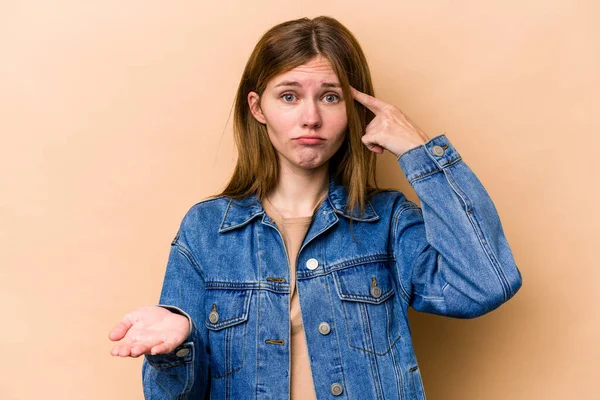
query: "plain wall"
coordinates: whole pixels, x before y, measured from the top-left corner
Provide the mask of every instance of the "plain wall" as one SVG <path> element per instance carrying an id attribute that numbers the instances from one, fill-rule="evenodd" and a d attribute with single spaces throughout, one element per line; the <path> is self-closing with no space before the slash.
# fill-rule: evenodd
<path id="1" fill-rule="evenodd" d="M 254 45 L 266 30 L 280 22 L 305 16 L 331 15 L 347 26 L 361 43 L 371 69 L 377 97 L 398 106 L 431 137 L 444 132 L 487 189 L 496 206 L 524 282 L 519 294 L 494 312 L 469 321 L 411 312 L 410 319 L 428 400 L 533 399 L 599 399 L 597 380 L 600 369 L 599 261 L 598 169 L 600 89 L 600 55 L 599 2 L 590 1 L 382 1 L 220 2 L 180 1 L 18 1 L 0 2 L 0 263 L 0 302 L 3 306 L 0 348 L 5 361 L 0 365 L 0 399 L 142 399 L 141 359 L 111 357 L 108 331 L 128 310 L 158 301 L 171 241 L 185 212 L 195 203 L 223 188 L 235 165 L 236 151 L 232 140 L 230 110 L 243 68 Z M 412 201 L 418 201 L 392 154 L 378 156 L 378 184 L 402 190 Z"/>

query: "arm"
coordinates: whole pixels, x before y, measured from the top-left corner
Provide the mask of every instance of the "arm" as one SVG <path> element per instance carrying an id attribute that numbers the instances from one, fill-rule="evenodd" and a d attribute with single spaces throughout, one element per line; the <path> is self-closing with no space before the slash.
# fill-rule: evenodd
<path id="1" fill-rule="evenodd" d="M 205 286 L 201 269 L 183 240 L 180 236 L 181 228 L 172 243 L 161 294 L 158 305 L 168 309 L 173 312 L 186 316 L 190 322 L 190 335 L 182 344 L 169 353 L 156 355 L 146 354 L 142 365 L 142 379 L 145 398 L 155 400 L 162 399 L 181 398 L 202 399 L 208 395 L 209 379 L 209 363 L 206 348 L 207 342 L 207 333 L 202 324 L 198 326 L 204 319 L 203 315 Z"/>
<path id="2" fill-rule="evenodd" d="M 419 311 L 459 318 L 473 318 L 493 310 L 511 298 L 522 286 L 522 279 L 503 231 L 499 216 L 491 199 L 479 180 L 463 160 L 445 135 L 441 134 L 401 154 L 398 158 L 399 164 L 420 200 L 421 207 L 403 197 L 394 214 L 394 253 L 396 260 L 396 270 L 404 299 L 414 308 Z"/>

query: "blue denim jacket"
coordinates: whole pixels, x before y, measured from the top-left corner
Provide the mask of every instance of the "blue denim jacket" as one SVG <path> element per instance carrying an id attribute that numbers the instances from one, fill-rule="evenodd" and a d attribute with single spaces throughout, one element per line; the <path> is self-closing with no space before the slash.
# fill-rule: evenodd
<path id="1" fill-rule="evenodd" d="M 387 190 L 371 198 L 362 217 L 355 214 L 351 234 L 349 215 L 343 211 L 347 199 L 345 189 L 330 179 L 328 196 L 317 211 L 297 256 L 297 288 L 317 399 L 425 399 L 422 379 L 413 346 L 408 318 L 408 307 L 424 312 L 459 318 L 473 318 L 494 310 L 513 296 L 522 285 L 522 279 L 506 239 L 496 208 L 483 186 L 445 135 L 441 134 L 400 155 L 398 163 L 420 200 L 420 206 L 410 201 L 398 190 Z M 159 304 L 187 316 L 191 325 L 190 337 L 169 354 L 145 355 L 142 370 L 144 392 L 147 399 L 289 399 L 290 377 L 290 267 L 283 239 L 273 219 L 267 215 L 256 197 L 235 201 L 223 196 L 198 202 L 187 212 L 172 243 Z"/>

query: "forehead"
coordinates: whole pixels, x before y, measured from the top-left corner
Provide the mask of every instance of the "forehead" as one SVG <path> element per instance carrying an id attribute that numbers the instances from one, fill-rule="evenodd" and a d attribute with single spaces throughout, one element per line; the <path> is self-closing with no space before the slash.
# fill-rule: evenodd
<path id="1" fill-rule="evenodd" d="M 308 62 L 278 75 L 271 79 L 268 86 L 276 86 L 284 82 L 295 81 L 301 84 L 305 84 L 315 83 L 320 84 L 324 82 L 335 83 L 339 84 L 338 78 L 330 62 L 324 56 L 317 56 Z"/>

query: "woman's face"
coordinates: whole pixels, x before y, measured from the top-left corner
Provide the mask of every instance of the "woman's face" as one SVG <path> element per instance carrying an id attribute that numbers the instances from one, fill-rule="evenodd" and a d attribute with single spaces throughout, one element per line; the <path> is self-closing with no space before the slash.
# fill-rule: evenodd
<path id="1" fill-rule="evenodd" d="M 319 55 L 309 62 L 276 76 L 269 81 L 261 99 L 256 92 L 249 92 L 248 101 L 253 115 L 259 122 L 266 124 L 269 137 L 278 154 L 281 167 L 314 169 L 323 165 L 333 156 L 344 142 L 347 126 L 346 106 L 339 81 L 328 60 Z"/>

